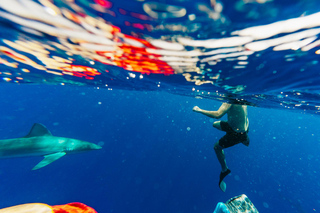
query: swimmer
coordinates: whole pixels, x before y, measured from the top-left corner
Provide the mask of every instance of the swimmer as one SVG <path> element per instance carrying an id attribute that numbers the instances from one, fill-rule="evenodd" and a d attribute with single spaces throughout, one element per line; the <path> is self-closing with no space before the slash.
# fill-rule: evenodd
<path id="1" fill-rule="evenodd" d="M 233 104 L 223 103 L 217 111 L 209 111 L 201 109 L 197 106 L 193 107 L 193 111 L 197 112 L 212 118 L 219 119 L 227 113 L 228 121 L 216 121 L 213 123 L 213 127 L 219 130 L 226 132 L 226 134 L 214 145 L 214 149 L 222 169 L 220 174 L 219 185 L 220 189 L 225 192 L 226 188 L 226 184 L 223 180 L 227 175 L 231 173 L 231 171 L 227 166 L 225 156 L 223 149 L 233 146 L 237 144 L 241 143 L 249 147 L 249 139 L 248 135 L 249 127 L 249 123 L 247 109 L 246 105 Z"/>

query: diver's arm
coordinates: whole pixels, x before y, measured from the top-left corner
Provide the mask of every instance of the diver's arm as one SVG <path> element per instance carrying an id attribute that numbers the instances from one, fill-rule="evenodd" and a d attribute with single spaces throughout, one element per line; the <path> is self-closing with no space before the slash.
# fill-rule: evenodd
<path id="1" fill-rule="evenodd" d="M 198 112 L 205 115 L 209 117 L 218 119 L 224 116 L 230 108 L 231 106 L 231 104 L 223 103 L 217 111 L 209 111 L 201 109 L 197 106 L 196 105 L 193 109 L 193 111 Z"/>

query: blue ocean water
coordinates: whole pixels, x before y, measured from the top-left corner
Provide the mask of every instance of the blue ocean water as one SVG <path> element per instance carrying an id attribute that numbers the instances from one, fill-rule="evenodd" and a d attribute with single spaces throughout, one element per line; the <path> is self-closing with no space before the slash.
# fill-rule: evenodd
<path id="1" fill-rule="evenodd" d="M 154 18 L 143 9 L 144 1 L 12 1 L 1 4 L 0 76 L 3 81 L 0 86 L 1 109 L 0 140 L 25 136 L 34 123 L 43 123 L 54 135 L 79 139 L 103 145 L 101 150 L 66 156 L 39 170 L 30 170 L 43 158 L 39 157 L 0 159 L 0 208 L 31 202 L 38 202 L 55 205 L 73 202 L 82 202 L 103 213 L 144 212 L 155 212 L 198 213 L 213 212 L 216 204 L 237 195 L 246 194 L 260 212 L 316 212 L 320 210 L 319 158 L 320 142 L 319 127 L 319 43 L 318 24 L 280 33 L 264 38 L 242 36 L 249 41 L 240 45 L 238 39 L 241 35 L 223 45 L 224 41 L 219 39 L 234 38 L 233 32 L 255 26 L 264 26 L 278 21 L 307 17 L 320 11 L 316 1 L 203 1 L 199 2 L 183 1 L 160 2 L 186 8 L 187 14 L 182 17 Z M 213 120 L 192 111 L 193 106 L 215 111 L 220 105 L 222 100 L 248 104 L 250 127 L 250 147 L 238 145 L 225 150 L 228 165 L 232 172 L 226 179 L 227 190 L 224 194 L 218 187 L 220 168 L 212 146 L 224 133 L 212 128 Z M 285 36 L 287 41 L 275 44 L 264 50 L 258 50 L 255 42 L 272 42 Z M 166 8 L 154 3 L 158 16 Z M 308 35 L 303 37 L 288 37 L 300 32 Z M 89 17 L 102 17 L 104 25 Z M 90 35 L 101 35 L 105 37 L 96 37 L 89 39 Z M 191 44 L 182 39 L 195 39 Z M 316 30 L 315 34 L 308 34 L 307 30 Z M 42 9 L 53 16 L 46 17 Z M 54 17 L 65 17 L 61 20 L 55 21 Z M 220 40 L 218 46 L 212 39 Z M 158 44 L 159 39 L 168 43 Z M 290 45 L 287 49 L 281 44 Z"/>
<path id="2" fill-rule="evenodd" d="M 226 180 L 228 189 L 224 194 L 218 187 L 218 177 L 220 168 L 213 149 L 213 144 L 224 134 L 212 128 L 210 119 L 192 112 L 192 106 L 198 105 L 204 108 L 214 109 L 220 106 L 219 102 L 208 100 L 201 100 L 159 92 L 136 92 L 120 90 L 109 91 L 83 87 L 73 87 L 34 85 L 1 85 L 1 111 L 0 134 L 2 139 L 18 137 L 26 135 L 34 122 L 44 123 L 54 135 L 75 138 L 96 143 L 104 142 L 103 149 L 82 154 L 68 155 L 46 167 L 35 171 L 30 171 L 42 158 L 38 157 L 7 159 L 1 160 L 0 167 L 2 183 L 0 193 L 2 198 L 1 207 L 31 202 L 41 202 L 53 205 L 76 201 L 85 203 L 100 212 L 212 212 L 219 201 L 224 202 L 234 196 L 244 193 L 250 198 L 260 212 L 311 212 L 319 210 L 318 192 L 320 187 L 318 167 L 319 161 L 319 147 L 318 119 L 316 115 L 289 112 L 278 110 L 249 107 L 251 145 L 247 147 L 240 145 L 225 150 L 227 161 L 232 173 Z"/>

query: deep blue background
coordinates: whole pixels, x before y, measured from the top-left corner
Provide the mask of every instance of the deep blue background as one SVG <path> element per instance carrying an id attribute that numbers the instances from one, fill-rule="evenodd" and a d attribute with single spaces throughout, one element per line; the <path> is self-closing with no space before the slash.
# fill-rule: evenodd
<path id="1" fill-rule="evenodd" d="M 211 127 L 213 120 L 202 115 L 192 112 L 192 107 L 196 105 L 209 110 L 214 110 L 221 106 L 219 102 L 198 99 L 164 93 L 98 89 L 86 87 L 75 87 L 40 85 L 21 85 L 1 84 L 0 91 L 0 138 L 4 139 L 25 136 L 35 121 L 43 123 L 54 135 L 75 138 L 96 143 L 104 143 L 102 150 L 67 156 L 39 170 L 30 170 L 43 158 L 39 157 L 8 159 L 0 160 L 0 208 L 30 202 L 40 202 L 54 205 L 77 201 L 93 207 L 100 213 L 116 212 L 153 213 L 173 212 L 178 213 L 198 213 L 212 212 L 219 201 L 225 202 L 230 198 L 244 193 L 250 198 L 260 212 L 315 212 L 320 210 L 319 155 L 320 147 L 319 116 L 289 111 L 249 107 L 251 145 L 247 148 L 241 144 L 225 150 L 228 165 L 232 173 L 226 180 L 228 186 L 225 194 L 218 187 L 218 178 L 221 168 L 211 147 L 224 134 Z"/>

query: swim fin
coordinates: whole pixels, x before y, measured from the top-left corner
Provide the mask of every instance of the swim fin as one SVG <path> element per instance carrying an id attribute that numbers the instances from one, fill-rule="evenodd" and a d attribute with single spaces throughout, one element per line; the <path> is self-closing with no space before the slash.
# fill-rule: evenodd
<path id="1" fill-rule="evenodd" d="M 224 193 L 226 190 L 226 184 L 223 180 L 227 175 L 231 173 L 231 170 L 227 169 L 227 171 L 223 172 L 220 173 L 219 187 Z"/>

